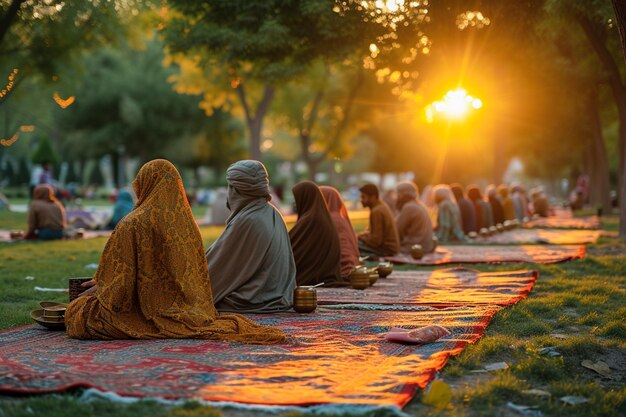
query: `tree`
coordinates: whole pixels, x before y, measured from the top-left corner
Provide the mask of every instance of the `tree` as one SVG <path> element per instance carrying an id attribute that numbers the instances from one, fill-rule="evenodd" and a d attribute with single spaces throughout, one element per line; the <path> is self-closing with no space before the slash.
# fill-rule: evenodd
<path id="1" fill-rule="evenodd" d="M 127 46 L 118 50 L 105 49 L 87 58 L 85 75 L 78 88 L 76 103 L 63 112 L 61 122 L 67 133 L 65 144 L 66 153 L 74 159 L 83 157 L 98 158 L 108 154 L 112 157 L 115 173 L 119 172 L 117 164 L 121 156 L 128 155 L 144 161 L 163 155 L 163 150 L 171 147 L 171 143 L 199 130 L 201 112 L 198 108 L 199 97 L 175 93 L 167 79 L 178 71 L 175 65 L 163 66 L 164 54 L 161 43 L 155 40 L 148 42 L 142 51 Z M 122 185 L 119 178 L 115 180 L 117 187 Z"/>
<path id="2" fill-rule="evenodd" d="M 5 0 L 0 3 L 0 71 L 0 80 L 17 70 L 10 89 L 0 97 L 0 105 L 4 104 L 24 79 L 38 74 L 49 80 L 69 60 L 73 59 L 83 50 L 97 48 L 103 44 L 117 39 L 126 27 L 120 17 L 131 10 L 142 7 L 133 1 L 122 2 L 114 1 L 71 1 L 53 0 L 45 1 Z"/>
<path id="3" fill-rule="evenodd" d="M 53 148 L 52 144 L 48 138 L 44 136 L 39 139 L 37 147 L 35 151 L 32 156 L 32 162 L 35 164 L 42 164 L 45 162 L 49 162 L 55 164 L 60 162 L 58 154 L 54 148 Z"/>
<path id="4" fill-rule="evenodd" d="M 219 69 L 223 79 L 221 101 L 226 93 L 229 103 L 238 101 L 245 119 L 249 134 L 251 158 L 259 159 L 263 122 L 274 98 L 277 86 L 303 73 L 316 61 L 340 62 L 356 52 L 362 57 L 361 51 L 368 51 L 372 42 L 377 42 L 377 50 L 392 53 L 401 45 L 405 45 L 404 38 L 414 38 L 418 32 L 417 19 L 402 20 L 408 16 L 420 15 L 423 20 L 423 8 L 399 5 L 391 14 L 370 2 L 336 2 L 329 0 L 304 0 L 288 2 L 277 0 L 202 1 L 186 0 L 174 0 L 169 3 L 174 11 L 165 26 L 165 36 L 172 52 L 185 54 L 192 58 L 208 77 Z M 310 98 L 315 102 L 316 93 Z"/>
<path id="5" fill-rule="evenodd" d="M 612 0 L 612 3 L 616 18 L 616 21 L 619 32 L 622 50 L 622 51 L 626 60 L 626 3 L 622 0 Z M 620 174 L 622 180 L 619 199 L 620 213 L 620 220 L 619 235 L 622 239 L 626 239 L 626 193 L 624 190 L 624 184 L 626 181 L 626 164 L 621 167 Z M 620 140 L 622 140 L 622 136 L 620 134 Z"/>
<path id="6" fill-rule="evenodd" d="M 624 202 L 624 191 L 626 184 L 626 125 L 626 86 L 618 62 L 619 45 L 612 22 L 613 17 L 613 10 L 607 2 L 596 0 L 592 0 L 584 2 L 566 2 L 562 0 L 553 0 L 548 3 L 548 10 L 568 17 L 579 27 L 600 64 L 613 97 L 619 122 L 618 145 L 618 190 L 620 202 Z M 626 238 L 626 204 L 620 204 L 620 237 Z M 619 10 L 619 5 L 615 10 Z"/>

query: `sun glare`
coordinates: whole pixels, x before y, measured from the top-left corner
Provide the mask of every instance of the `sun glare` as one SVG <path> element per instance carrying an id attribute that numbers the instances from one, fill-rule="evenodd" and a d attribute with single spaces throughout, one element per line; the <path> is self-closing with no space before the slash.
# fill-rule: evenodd
<path id="1" fill-rule="evenodd" d="M 453 120 L 457 120 L 463 118 L 470 110 L 479 110 L 482 106 L 482 101 L 479 99 L 468 95 L 465 89 L 460 88 L 458 89 L 448 91 L 442 100 L 435 101 L 432 103 L 426 106 L 425 111 L 426 120 L 430 123 L 434 122 L 435 117 L 441 116 Z"/>

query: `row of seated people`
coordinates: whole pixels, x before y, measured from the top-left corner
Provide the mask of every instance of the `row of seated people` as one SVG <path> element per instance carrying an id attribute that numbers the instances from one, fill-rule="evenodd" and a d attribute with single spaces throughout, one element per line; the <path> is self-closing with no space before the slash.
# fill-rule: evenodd
<path id="1" fill-rule="evenodd" d="M 54 188 L 48 184 L 41 184 L 36 186 L 33 190 L 32 200 L 28 210 L 28 229 L 24 237 L 25 239 L 54 240 L 63 238 L 68 229 L 68 217 L 64 206 L 55 196 Z M 133 197 L 129 191 L 122 190 L 118 193 L 111 217 L 106 221 L 105 229 L 114 229 L 121 219 L 132 211 L 135 203 Z M 90 228 L 90 218 L 84 217 L 90 214 L 87 212 L 76 212 L 72 217 L 72 225 L 76 227 Z"/>
<path id="2" fill-rule="evenodd" d="M 330 187 L 319 187 L 309 180 L 296 184 L 293 189 L 298 219 L 289 232 L 282 216 L 271 203 L 268 173 L 261 162 L 248 160 L 235 163 L 227 169 L 228 195 L 227 204 L 231 213 L 221 236 L 204 252 L 200 232 L 190 210 L 178 170 L 166 160 L 156 160 L 143 165 L 133 183 L 138 200 L 132 212 L 122 219 L 108 241 L 93 279 L 83 285 L 87 290 L 69 305 L 65 317 L 69 337 L 85 339 L 164 338 L 205 338 L 257 343 L 279 343 L 287 340 L 283 332 L 273 328 L 259 325 L 237 313 L 271 313 L 291 310 L 295 286 L 323 283 L 327 285 L 347 285 L 349 273 L 359 261 L 356 240 L 345 206 L 338 192 Z"/>
<path id="3" fill-rule="evenodd" d="M 229 219 L 222 234 L 205 253 L 199 229 L 191 212 L 178 170 L 167 160 L 156 160 L 143 165 L 133 183 L 137 199 L 134 209 L 120 221 L 107 243 L 93 279 L 84 285 L 86 291 L 68 307 L 65 318 L 68 335 L 75 338 L 88 339 L 161 338 L 204 338 L 256 343 L 280 343 L 286 340 L 284 333 L 274 328 L 259 325 L 237 313 L 271 313 L 291 310 L 295 285 L 325 284 L 335 286 L 347 285 L 349 273 L 358 264 L 359 248 L 373 250 L 380 235 L 384 244 L 390 243 L 389 253 L 399 252 L 401 242 L 397 224 L 386 204 L 378 200 L 378 189 L 372 183 L 361 187 L 361 200 L 371 211 L 369 230 L 356 237 L 340 194 L 332 187 L 320 187 L 309 181 L 298 183 L 292 188 L 298 219 L 289 232 L 283 218 L 271 203 L 268 173 L 261 162 L 248 160 L 235 163 L 227 169 Z M 406 199 L 401 208 L 419 205 L 415 184 L 404 183 L 397 186 Z M 391 238 L 377 229 L 379 223 L 397 232 Z"/>

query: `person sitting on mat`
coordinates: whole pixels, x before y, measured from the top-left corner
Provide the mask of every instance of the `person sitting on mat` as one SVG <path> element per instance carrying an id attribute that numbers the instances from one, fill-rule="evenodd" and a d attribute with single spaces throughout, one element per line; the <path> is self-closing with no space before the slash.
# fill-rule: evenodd
<path id="1" fill-rule="evenodd" d="M 514 204 L 510 197 L 509 193 L 509 189 L 507 185 L 501 184 L 497 189 L 503 209 L 504 215 L 504 220 L 512 221 L 512 220 L 516 219 L 515 210 Z"/>
<path id="2" fill-rule="evenodd" d="M 436 230 L 436 234 L 440 242 L 459 241 L 464 241 L 465 237 L 461 228 L 460 212 L 449 186 L 441 183 L 434 188 L 434 193 L 435 201 L 438 207 L 438 218 Z"/>
<path id="3" fill-rule="evenodd" d="M 369 225 L 369 229 L 358 234 L 359 246 L 360 251 L 362 255 L 391 256 L 397 254 L 400 249 L 400 243 L 395 221 L 390 209 L 384 202 L 379 199 L 379 195 L 378 188 L 373 184 L 366 184 L 359 189 L 361 196 L 361 202 L 363 206 L 370 209 Z"/>
<path id="4" fill-rule="evenodd" d="M 122 189 L 117 195 L 113 210 L 112 216 L 108 223 L 106 227 L 108 229 L 114 229 L 121 220 L 125 216 L 133 210 L 134 204 L 133 198 L 130 192 L 126 189 Z"/>
<path id="5" fill-rule="evenodd" d="M 465 234 L 469 234 L 471 232 L 478 232 L 476 225 L 476 213 L 472 203 L 465 197 L 463 189 L 461 184 L 455 183 L 450 186 L 460 211 L 461 217 L 461 221 L 462 229 Z"/>
<path id="6" fill-rule="evenodd" d="M 504 214 L 504 210 L 500 199 L 498 196 L 497 189 L 495 185 L 491 184 L 486 187 L 485 193 L 487 196 L 490 206 L 491 206 L 494 220 L 494 225 L 502 225 L 505 219 Z"/>
<path id="7" fill-rule="evenodd" d="M 350 274 L 359 263 L 359 255 L 358 244 L 355 233 L 350 220 L 347 209 L 341 196 L 338 190 L 329 186 L 320 186 L 319 188 L 322 193 L 339 238 L 340 250 L 341 277 L 347 280 Z"/>
<path id="8" fill-rule="evenodd" d="M 467 188 L 467 194 L 469 199 L 473 204 L 475 209 L 477 228 L 479 232 L 483 228 L 489 229 L 494 223 L 493 214 L 491 206 L 487 201 L 485 201 L 477 185 L 471 184 Z"/>
<path id="9" fill-rule="evenodd" d="M 30 239 L 51 240 L 62 239 L 66 225 L 66 215 L 64 207 L 54 196 L 54 191 L 51 185 L 45 184 L 39 184 L 33 190 L 33 199 L 30 205 L 28 213 L 28 229 L 25 238 Z"/>
<path id="10" fill-rule="evenodd" d="M 292 188 L 297 216 L 297 220 L 293 228 L 289 231 L 289 235 L 296 265 L 296 280 L 298 285 L 314 285 L 324 282 L 326 286 L 336 286 L 347 285 L 349 281 L 342 279 L 341 270 L 341 259 L 339 237 L 328 210 L 323 196 L 317 185 L 310 181 L 302 181 Z"/>
<path id="11" fill-rule="evenodd" d="M 433 226 L 427 209 L 418 199 L 418 189 L 416 185 L 409 181 L 404 181 L 396 184 L 397 199 L 396 203 L 398 212 L 396 219 L 396 224 L 400 242 L 400 250 L 405 253 L 410 253 L 412 246 L 416 244 L 421 245 L 424 253 L 429 253 L 435 250 L 436 244 L 433 238 Z"/>
<path id="12" fill-rule="evenodd" d="M 187 338 L 210 339 L 249 343 L 273 344 L 286 342 L 286 335 L 279 329 L 260 325 L 238 314 L 218 313 L 213 304 L 209 275 L 200 232 L 188 203 L 180 175 L 174 166 L 168 161 L 160 159 L 151 161 L 142 166 L 133 183 L 137 198 L 136 207 L 118 225 L 106 244 L 97 270 L 92 280 L 83 284 L 88 290 L 69 304 L 65 316 L 67 336 L 78 339 L 144 339 Z"/>
<path id="13" fill-rule="evenodd" d="M 224 231 L 206 252 L 215 305 L 219 311 L 230 311 L 256 313 L 270 313 L 290 310 L 293 302 L 293 294 L 296 284 L 296 268 L 286 225 L 282 216 L 270 202 L 269 178 L 266 168 L 261 162 L 253 160 L 243 160 L 230 165 L 226 173 L 228 188 L 226 205 L 231 210 Z"/>

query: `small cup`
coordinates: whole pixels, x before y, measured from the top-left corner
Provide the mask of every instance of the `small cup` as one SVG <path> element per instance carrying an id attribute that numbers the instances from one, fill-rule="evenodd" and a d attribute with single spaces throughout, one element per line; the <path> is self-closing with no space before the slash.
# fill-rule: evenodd
<path id="1" fill-rule="evenodd" d="M 423 256 L 423 249 L 421 245 L 417 244 L 416 244 L 412 246 L 411 247 L 411 255 L 413 258 L 414 259 L 418 260 L 422 258 Z"/>
<path id="2" fill-rule="evenodd" d="M 393 266 L 392 264 L 388 262 L 384 262 L 379 264 L 376 269 L 380 278 L 385 278 L 393 272 Z"/>
<path id="3" fill-rule="evenodd" d="M 475 231 L 471 231 L 468 233 L 468 237 L 471 239 L 473 239 L 477 238 L 478 235 L 477 234 Z"/>
<path id="4" fill-rule="evenodd" d="M 490 233 L 489 229 L 485 227 L 482 227 L 479 232 L 480 236 L 485 237 L 489 235 Z"/>
<path id="5" fill-rule="evenodd" d="M 303 313 L 309 313 L 315 311 L 317 307 L 317 299 L 316 290 L 313 288 L 302 286 L 295 287 L 294 294 L 293 308 L 296 312 Z"/>
<path id="6" fill-rule="evenodd" d="M 78 278 L 69 278 L 69 300 L 72 301 L 77 298 L 82 292 L 86 291 L 87 288 L 80 287 L 83 283 L 91 280 L 91 277 L 82 277 Z"/>

